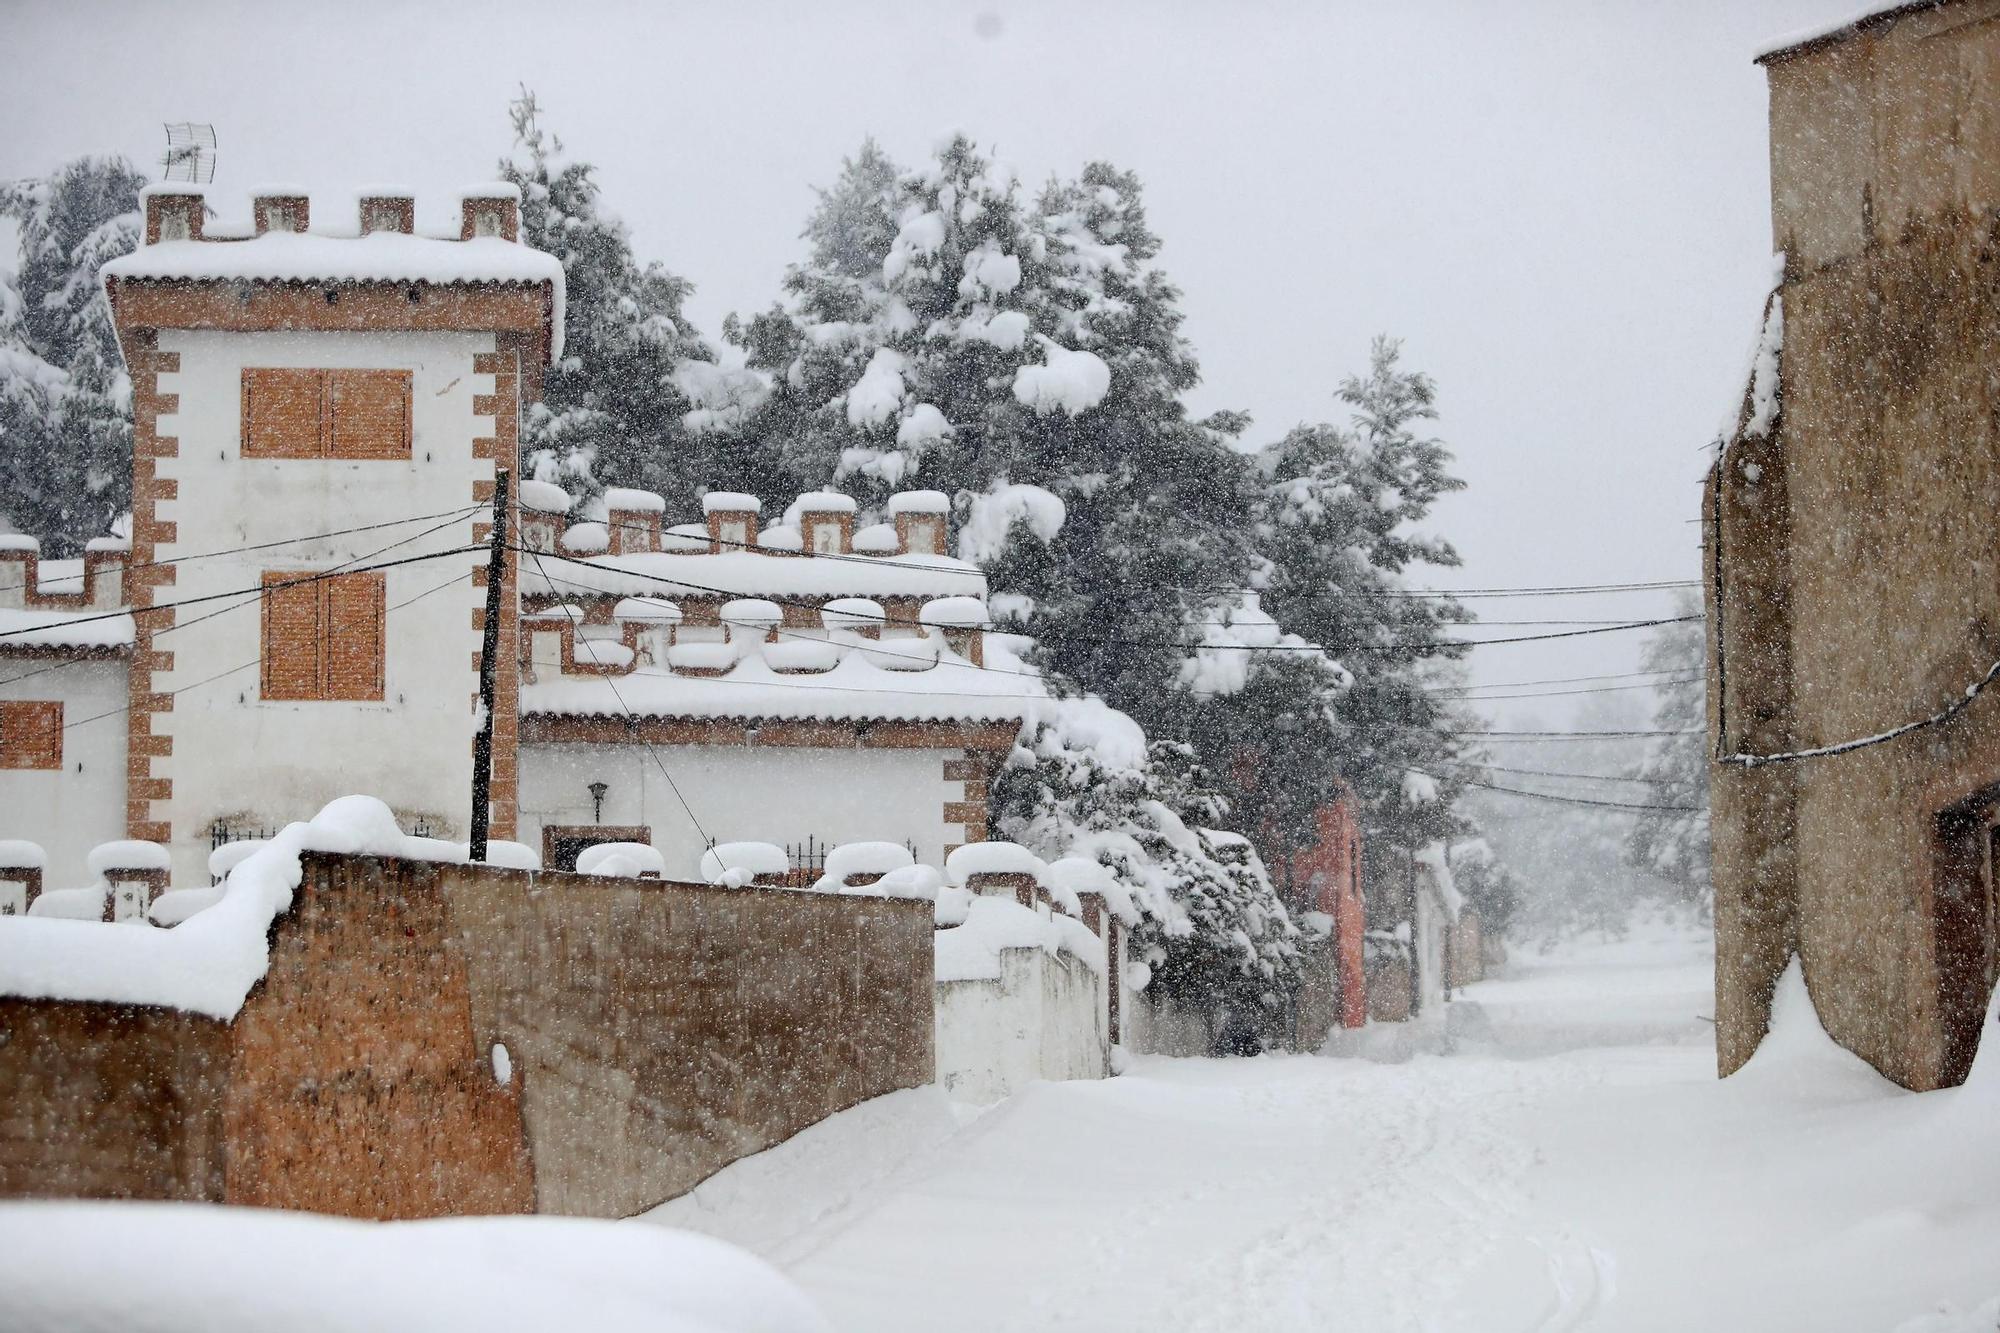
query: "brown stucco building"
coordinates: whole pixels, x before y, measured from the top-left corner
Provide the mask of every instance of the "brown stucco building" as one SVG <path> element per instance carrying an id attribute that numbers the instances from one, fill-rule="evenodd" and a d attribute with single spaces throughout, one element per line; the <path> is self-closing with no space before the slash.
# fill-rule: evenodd
<path id="1" fill-rule="evenodd" d="M 1768 53 L 1774 246 L 1786 257 L 1739 425 L 1709 477 L 1703 505 L 1708 572 L 1719 1064 L 1726 1075 L 1747 1060 L 1766 1028 L 1773 983 L 1795 952 L 1829 1033 L 1899 1083 L 1919 1090 L 1961 1081 L 1971 1060 L 1995 969 L 1995 828 L 2000 825 L 2000 687 L 1967 697 L 2000 660 L 2000 34 L 2000 0 L 1936 0 L 1884 7 L 1856 23 Z M 1749 764 L 1744 759 L 1832 748 L 1838 752 Z M 1885 741 L 1839 749 L 1910 723 L 1923 723 Z"/>

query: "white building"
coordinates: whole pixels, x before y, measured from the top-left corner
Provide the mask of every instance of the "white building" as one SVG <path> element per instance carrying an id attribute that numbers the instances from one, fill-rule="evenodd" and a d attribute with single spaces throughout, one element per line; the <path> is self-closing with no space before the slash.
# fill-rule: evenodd
<path id="1" fill-rule="evenodd" d="M 272 830 L 350 791 L 380 795 L 411 831 L 463 840 L 469 820 L 488 525 L 496 467 L 518 470 L 518 416 L 561 347 L 563 276 L 556 260 L 518 243 L 516 195 L 505 186 L 463 194 L 451 235 L 417 235 L 409 194 L 367 195 L 353 219 L 316 218 L 305 195 L 261 192 L 248 227 L 217 226 L 185 186 L 149 190 L 145 246 L 103 270 L 134 390 L 135 448 L 131 541 L 94 543 L 87 568 L 41 566 L 31 538 L 0 545 L 0 668 L 0 837 L 42 844 L 50 889 L 84 882 L 89 848 L 119 838 L 168 846 L 175 885 L 205 885 L 215 844 Z M 901 842 L 929 865 L 986 834 L 988 782 L 1044 688 L 1005 636 L 989 635 L 980 570 L 949 555 L 949 501 L 933 491 L 893 496 L 882 522 L 857 529 L 854 500 L 833 492 L 804 496 L 769 526 L 756 497 L 710 493 L 701 522 L 668 527 L 660 496 L 613 489 L 603 519 L 573 522 L 561 490 L 529 481 L 516 486 L 501 604 L 491 799 L 492 837 L 527 842 L 558 868 L 596 841 L 650 842 L 675 876 L 693 877 L 709 841 L 761 840 L 802 849 L 861 840 Z"/>
<path id="2" fill-rule="evenodd" d="M 704 522 L 661 529 L 658 496 L 613 491 L 606 522 L 557 526 L 556 516 L 528 519 L 528 541 L 542 549 L 522 562 L 526 659 L 521 697 L 521 833 L 551 866 L 567 865 L 592 840 L 648 841 L 664 853 L 669 875 L 693 877 L 708 842 L 765 841 L 800 849 L 860 841 L 905 842 L 919 861 L 938 866 L 956 846 L 985 839 L 988 777 L 1012 746 L 1042 685 L 999 637 L 986 634 L 985 578 L 977 566 L 945 556 L 948 502 L 940 493 L 912 492 L 891 498 L 895 524 L 853 533 L 854 501 L 839 494 L 802 495 L 780 523 L 765 529 L 756 497 L 710 493 Z M 526 499 L 560 508 L 564 501 L 531 484 Z"/>

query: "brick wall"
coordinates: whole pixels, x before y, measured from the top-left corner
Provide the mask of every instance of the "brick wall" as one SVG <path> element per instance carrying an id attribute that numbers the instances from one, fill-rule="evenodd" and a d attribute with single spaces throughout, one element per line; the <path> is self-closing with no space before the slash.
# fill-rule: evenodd
<path id="1" fill-rule="evenodd" d="M 529 1211 L 627 1216 L 683 1192 L 731 1161 L 773 1145 L 840 1108 L 933 1078 L 931 917 L 922 903 L 310 855 L 294 907 L 274 928 L 270 970 L 233 1024 L 117 1006 L 0 1000 L 0 1196 L 194 1198 L 381 1218 Z M 490 1056 L 496 1040 L 511 1051 L 512 1078 L 500 1084 Z"/>
<path id="2" fill-rule="evenodd" d="M 839 1109 L 932 1079 L 933 977 L 930 906 L 922 902 L 576 876 L 510 876 L 446 866 L 444 888 L 473 967 L 473 1024 L 482 1044 L 505 1042 L 523 1079 L 524 1119 L 536 1164 L 539 1211 L 621 1217 L 681 1193 L 730 1161 L 778 1143 Z"/>
<path id="3" fill-rule="evenodd" d="M 122 1006 L 0 999 L 0 1176 L 0 1197 L 68 1197 L 218 1200 L 223 1196 L 223 1097 L 229 1078 L 230 1032 L 225 1024 L 168 1010 L 134 1010 Z"/>

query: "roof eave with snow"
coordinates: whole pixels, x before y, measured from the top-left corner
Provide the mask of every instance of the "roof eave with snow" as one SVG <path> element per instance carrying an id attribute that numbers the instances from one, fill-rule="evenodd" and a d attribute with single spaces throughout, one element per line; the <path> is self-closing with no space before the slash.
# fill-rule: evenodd
<path id="1" fill-rule="evenodd" d="M 1754 63 L 1768 65 L 1845 41 L 1865 30 L 1895 21 L 1911 13 L 1941 7 L 1953 0 L 1883 0 L 1841 20 L 1785 35 L 1759 49 L 1753 57 Z"/>

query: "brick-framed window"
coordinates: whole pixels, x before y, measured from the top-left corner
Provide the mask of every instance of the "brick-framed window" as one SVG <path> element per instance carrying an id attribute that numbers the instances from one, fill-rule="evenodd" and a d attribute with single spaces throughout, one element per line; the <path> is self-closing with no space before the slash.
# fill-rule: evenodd
<path id="1" fill-rule="evenodd" d="M 381 701 L 384 697 L 384 644 L 385 576 L 379 572 L 349 573 L 305 583 L 296 582 L 311 571 L 265 571 L 263 577 L 260 696 L 267 701 Z"/>
<path id="2" fill-rule="evenodd" d="M 242 370 L 241 453 L 246 458 L 408 459 L 412 457 L 412 373 L 406 370 L 372 369 L 320 369 L 261 367 Z"/>
<path id="3" fill-rule="evenodd" d="M 0 769 L 29 770 L 57 770 L 62 764 L 63 704 L 59 701 L 0 701 Z"/>

